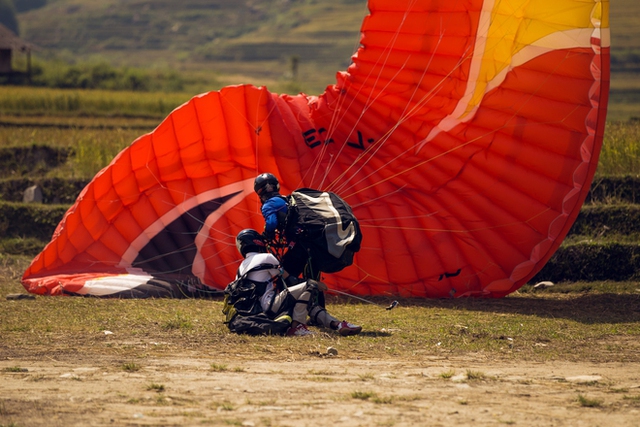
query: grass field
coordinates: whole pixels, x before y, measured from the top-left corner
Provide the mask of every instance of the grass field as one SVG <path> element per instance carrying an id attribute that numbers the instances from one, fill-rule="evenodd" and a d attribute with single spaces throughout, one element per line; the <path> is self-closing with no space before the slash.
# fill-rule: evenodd
<path id="1" fill-rule="evenodd" d="M 597 172 L 598 175 L 636 175 L 640 174 L 640 121 L 633 121 L 629 122 L 609 122 L 606 128 L 602 151 L 599 161 Z"/>
<path id="2" fill-rule="evenodd" d="M 98 117 L 111 118 L 115 117 L 148 118 L 159 120 L 165 117 L 176 107 L 196 94 L 183 93 L 145 92 L 93 90 L 76 90 L 27 87 L 4 86 L 0 96 L 0 114 L 12 116 L 49 116 Z"/>
<path id="3" fill-rule="evenodd" d="M 363 323 L 367 332 L 358 340 L 349 344 L 350 351 L 366 358 L 400 357 L 409 358 L 437 351 L 452 353 L 492 352 L 506 358 L 544 361 L 551 360 L 640 362 L 640 354 L 627 351 L 622 344 L 610 342 L 609 338 L 615 336 L 625 341 L 640 336 L 640 291 L 638 283 L 630 282 L 567 283 L 545 290 L 523 289 L 506 299 L 494 300 L 470 299 L 443 300 L 401 299 L 398 307 L 390 311 L 384 309 L 391 301 L 387 297 L 371 297 L 378 306 L 347 298 L 328 295 L 328 307 L 335 316 Z M 104 330 L 116 331 L 133 339 L 137 336 L 176 334 L 185 339 L 214 343 L 224 343 L 227 352 L 238 353 L 252 352 L 257 356 L 267 348 L 285 346 L 287 350 L 303 353 L 309 348 L 305 340 L 291 340 L 285 344 L 280 337 L 255 338 L 230 335 L 223 324 L 222 301 L 196 299 L 182 300 L 160 299 L 138 300 L 122 300 L 87 298 L 58 298 L 38 297 L 37 302 L 5 300 L 5 295 L 22 292 L 22 288 L 18 281 L 30 258 L 1 256 L 0 262 L 0 311 L 2 318 L 0 329 L 4 347 L 18 349 L 24 346 L 49 346 L 64 338 L 89 336 Z M 314 350 L 321 351 L 337 338 L 323 335 Z"/>

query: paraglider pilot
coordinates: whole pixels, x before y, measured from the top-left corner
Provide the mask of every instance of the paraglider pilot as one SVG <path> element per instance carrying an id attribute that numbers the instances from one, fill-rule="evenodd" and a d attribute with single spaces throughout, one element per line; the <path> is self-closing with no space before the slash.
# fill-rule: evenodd
<path id="1" fill-rule="evenodd" d="M 307 328 L 308 318 L 315 324 L 335 330 L 342 336 L 354 335 L 360 333 L 361 327 L 345 321 L 340 321 L 328 313 L 325 308 L 316 303 L 317 299 L 317 294 L 326 289 L 326 285 L 312 279 L 287 288 L 283 284 L 281 275 L 282 271 L 278 268 L 271 268 L 259 269 L 260 265 L 276 266 L 280 263 L 273 254 L 267 252 L 266 244 L 262 235 L 253 229 L 244 229 L 236 236 L 236 245 L 240 253 L 244 258 L 238 270 L 237 277 L 241 277 L 250 270 L 254 270 L 246 274 L 249 280 L 257 282 L 268 282 L 264 293 L 259 299 L 264 312 L 272 318 L 286 311 L 292 310 L 292 321 L 291 326 L 287 332 L 287 336 L 302 336 L 314 334 Z M 286 307 L 290 303 L 294 307 Z"/>
<path id="2" fill-rule="evenodd" d="M 254 190 L 259 197 L 262 204 L 261 212 L 265 220 L 265 226 L 263 234 L 267 241 L 274 241 L 277 232 L 280 239 L 284 238 L 288 247 L 282 258 L 282 265 L 284 269 L 284 278 L 288 284 L 293 285 L 297 283 L 298 278 L 306 267 L 311 270 L 310 276 L 315 279 L 319 279 L 319 270 L 310 264 L 309 255 L 302 245 L 296 245 L 296 230 L 287 230 L 287 219 L 289 212 L 288 204 L 285 198 L 279 193 L 280 189 L 280 185 L 278 180 L 272 173 L 264 173 L 255 178 L 254 185 Z"/>

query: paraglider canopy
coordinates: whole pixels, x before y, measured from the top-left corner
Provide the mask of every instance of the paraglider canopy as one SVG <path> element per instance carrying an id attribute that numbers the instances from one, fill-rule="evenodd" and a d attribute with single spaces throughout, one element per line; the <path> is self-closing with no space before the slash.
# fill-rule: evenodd
<path id="1" fill-rule="evenodd" d="M 123 295 L 158 277 L 169 283 L 196 282 L 211 289 L 222 289 L 234 275 L 239 259 L 233 239 L 244 228 L 261 229 L 263 224 L 253 180 L 264 170 L 277 175 L 284 194 L 303 187 L 335 192 L 350 205 L 362 228 L 363 244 L 352 266 L 323 278 L 330 287 L 357 295 L 385 294 L 410 297 L 503 296 L 519 288 L 542 267 L 558 247 L 577 216 L 594 174 L 603 137 L 609 80 L 608 0 L 518 0 L 507 2 L 472 0 L 449 2 L 430 0 L 369 0 L 370 13 L 362 24 L 361 46 L 353 56 L 353 63 L 321 96 L 271 94 L 266 88 L 235 86 L 197 96 L 171 113 L 153 132 L 137 139 L 86 187 L 64 217 L 48 246 L 36 257 L 24 275 L 23 283 L 30 292 L 44 294 Z"/>

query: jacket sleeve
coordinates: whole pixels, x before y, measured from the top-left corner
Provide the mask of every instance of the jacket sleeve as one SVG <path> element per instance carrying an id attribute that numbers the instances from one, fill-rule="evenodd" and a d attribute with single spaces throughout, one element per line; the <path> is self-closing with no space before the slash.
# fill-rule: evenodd
<path id="1" fill-rule="evenodd" d="M 278 227 L 279 222 L 278 219 L 280 212 L 280 216 L 286 216 L 288 208 L 286 202 L 283 198 L 279 197 L 273 197 L 265 202 L 262 207 L 262 213 L 265 220 L 265 231 L 268 235 L 272 235 Z"/>

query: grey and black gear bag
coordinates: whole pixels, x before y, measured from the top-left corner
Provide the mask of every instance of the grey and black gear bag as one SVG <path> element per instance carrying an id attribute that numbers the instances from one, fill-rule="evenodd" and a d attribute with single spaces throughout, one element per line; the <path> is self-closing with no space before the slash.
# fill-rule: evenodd
<path id="1" fill-rule="evenodd" d="M 338 272 L 353 263 L 354 254 L 360 250 L 362 235 L 358 221 L 348 204 L 335 193 L 316 190 L 305 188 L 301 188 L 291 193 L 289 200 L 289 217 L 287 221 L 287 237 L 295 239 L 296 243 L 305 247 L 313 259 L 314 264 L 320 271 L 328 273 Z"/>

